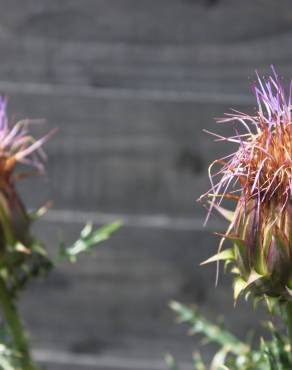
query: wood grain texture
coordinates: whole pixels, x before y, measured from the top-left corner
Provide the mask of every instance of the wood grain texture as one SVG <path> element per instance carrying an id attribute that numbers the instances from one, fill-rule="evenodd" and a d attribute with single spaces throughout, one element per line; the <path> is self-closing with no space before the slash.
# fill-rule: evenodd
<path id="1" fill-rule="evenodd" d="M 68 353 L 59 351 L 41 350 L 37 350 L 33 352 L 36 360 L 47 369 L 61 370 L 70 369 L 88 369 L 90 368 L 100 370 L 165 370 L 166 366 L 163 359 L 157 360 L 150 359 L 146 361 L 141 359 L 132 359 L 121 357 L 116 357 L 98 356 L 90 354 L 84 355 Z M 180 361 L 179 366 L 186 370 L 193 370 L 193 367 L 189 363 Z"/>
<path id="2" fill-rule="evenodd" d="M 28 205 L 33 208 L 51 198 L 55 204 L 55 220 L 51 216 L 36 226 L 36 232 L 48 242 L 51 253 L 55 253 L 58 236 L 73 240 L 86 215 L 93 215 L 96 224 L 121 213 L 126 219 L 124 228 L 99 250 L 96 257 L 85 257 L 76 265 L 58 267 L 45 282 L 37 281 L 22 298 L 21 305 L 35 348 L 54 351 L 37 358 L 51 369 L 95 369 L 132 370 L 133 364 L 142 359 L 140 370 L 160 370 L 163 353 L 170 351 L 183 361 L 190 362 L 190 353 L 200 343 L 185 336 L 186 328 L 176 326 L 166 303 L 171 299 L 197 303 L 211 320 L 221 313 L 227 315 L 227 324 L 241 337 L 249 327 L 257 328 L 258 319 L 246 303 L 233 309 L 229 279 L 223 278 L 218 288 L 214 289 L 215 267 L 199 268 L 198 263 L 216 251 L 216 241 L 209 231 L 197 231 L 205 210 L 195 204 L 195 199 L 208 188 L 207 164 L 216 157 L 231 152 L 233 148 L 224 144 L 214 144 L 212 138 L 202 133 L 203 128 L 230 135 L 231 129 L 215 127 L 213 118 L 220 116 L 231 107 L 252 113 L 254 103 L 249 93 L 249 85 L 254 79 L 254 69 L 267 74 L 270 64 L 275 64 L 283 77 L 291 77 L 292 58 L 291 39 L 292 6 L 290 0 L 238 0 L 207 1 L 203 0 L 27 0 L 6 0 L 1 3 L 0 24 L 0 92 L 10 95 L 9 112 L 14 119 L 26 117 L 48 119 L 48 126 L 33 131 L 39 135 L 54 127 L 59 127 L 59 133 L 46 147 L 49 157 L 47 177 L 19 182 L 19 189 Z M 97 356 L 99 361 L 85 357 L 80 363 L 74 355 Z M 212 349 L 204 351 L 207 357 L 211 357 Z M 112 359 L 124 358 L 119 364 Z"/>
<path id="3" fill-rule="evenodd" d="M 1 17 L 1 23 L 4 31 L 32 35 L 39 37 L 48 38 L 84 40 L 99 40 L 111 42 L 121 41 L 131 43 L 178 43 L 183 42 L 191 44 L 214 43 L 237 41 L 243 38 L 260 37 L 277 33 L 282 33 L 289 29 L 291 20 L 289 13 L 291 3 L 287 0 L 276 3 L 272 0 L 242 0 L 237 2 L 235 7 L 233 0 L 223 0 L 213 7 L 207 7 L 205 1 L 179 0 L 111 0 L 83 1 L 73 0 L 62 2 L 56 0 L 48 2 L 36 0 L 24 2 L 17 0 L 12 0 L 6 3 L 5 12 Z"/>
<path id="4" fill-rule="evenodd" d="M 10 81 L 29 82 L 89 86 L 96 89 L 106 87 L 115 88 L 150 89 L 185 91 L 227 93 L 248 93 L 249 81 L 254 79 L 254 71 L 257 67 L 263 74 L 267 72 L 270 64 L 276 64 L 284 76 L 290 76 L 292 50 L 290 49 L 291 31 L 283 33 L 252 39 L 245 39 L 225 44 L 186 45 L 182 43 L 176 45 L 170 44 L 157 45 L 120 43 L 108 43 L 88 41 L 49 39 L 42 39 L 23 35 L 19 36 L 5 35 L 0 38 L 1 63 L 0 68 L 0 81 Z"/>
<path id="5" fill-rule="evenodd" d="M 37 192 L 31 193 L 31 180 L 24 181 L 19 185 L 29 204 L 34 205 L 49 197 L 60 208 L 95 210 L 102 212 L 111 212 L 185 214 L 192 215 L 197 212 L 201 215 L 205 213 L 202 207 L 194 207 L 196 199 L 209 186 L 206 169 L 210 161 L 217 156 L 226 154 L 226 145 L 215 143 L 209 135 L 202 133 L 202 129 L 215 129 L 213 117 L 220 116 L 225 109 L 224 104 L 169 101 L 155 101 L 139 99 L 117 99 L 46 95 L 42 95 L 32 94 L 11 94 L 11 111 L 17 111 L 19 117 L 47 117 L 50 127 L 59 126 L 59 134 L 46 146 L 49 157 L 48 167 L 48 183 L 38 179 Z M 239 109 L 248 110 L 246 106 L 240 105 Z M 220 133 L 227 133 L 223 128 Z"/>

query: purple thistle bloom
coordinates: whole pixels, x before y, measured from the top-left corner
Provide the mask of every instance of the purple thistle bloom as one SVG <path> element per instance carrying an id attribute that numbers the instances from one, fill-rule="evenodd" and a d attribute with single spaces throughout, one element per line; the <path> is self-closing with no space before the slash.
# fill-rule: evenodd
<path id="1" fill-rule="evenodd" d="M 292 83 L 291 81 L 288 98 L 279 77 L 272 66 L 272 76 L 262 80 L 257 73 L 257 81 L 251 86 L 257 102 L 257 112 L 252 115 L 233 110 L 217 121 L 218 123 L 239 124 L 244 132 L 240 133 L 235 128 L 235 135 L 227 137 L 213 133 L 217 141 L 226 141 L 238 144 L 238 148 L 234 153 L 214 161 L 209 168 L 209 176 L 212 188 L 206 193 L 202 195 L 200 199 L 208 198 L 210 205 L 207 220 L 213 208 L 229 218 L 230 226 L 222 237 L 218 254 L 207 261 L 231 260 L 235 265 L 235 299 L 241 291 L 251 291 L 258 295 L 268 297 L 276 297 L 282 300 L 291 299 L 292 277 L 292 126 L 291 115 Z M 234 212 L 228 212 L 220 206 L 223 199 L 232 199 L 236 201 L 236 207 Z M 223 242 L 228 239 L 233 242 L 233 249 L 222 251 Z"/>
<path id="2" fill-rule="evenodd" d="M 46 157 L 46 156 L 41 147 L 49 138 L 53 132 L 50 133 L 40 139 L 36 140 L 29 134 L 29 126 L 35 121 L 26 119 L 19 121 L 12 127 L 9 126 L 6 109 L 7 101 L 5 97 L 0 97 L 0 182 L 9 178 L 16 164 L 21 163 L 34 167 L 39 171 L 43 171 L 43 161 Z"/>
<path id="3" fill-rule="evenodd" d="M 256 199 L 258 207 L 262 207 L 264 203 L 275 199 L 282 204 L 283 210 L 287 204 L 288 200 L 292 198 L 292 151 L 291 102 L 292 80 L 291 82 L 289 96 L 287 100 L 282 84 L 273 67 L 273 75 L 263 82 L 257 74 L 257 83 L 253 84 L 252 89 L 255 95 L 258 107 L 255 115 L 250 115 L 234 110 L 230 113 L 226 113 L 224 118 L 217 120 L 218 123 L 233 123 L 238 122 L 246 132 L 240 135 L 237 130 L 233 136 L 227 137 L 211 133 L 218 139 L 215 141 L 226 141 L 239 144 L 238 150 L 230 155 L 216 160 L 210 165 L 209 170 L 211 189 L 201 197 L 211 198 L 210 212 L 214 205 L 219 205 L 224 198 L 239 200 L 244 204 L 251 199 Z M 213 172 L 214 167 L 219 165 L 219 169 Z"/>
<path id="4" fill-rule="evenodd" d="M 46 142 L 53 132 L 49 133 L 41 139 L 35 140 L 29 132 L 30 125 L 36 122 L 31 120 L 22 120 L 11 126 L 10 127 L 6 112 L 7 100 L 0 96 L 0 243 L 1 265 L 1 276 L 2 282 L 6 287 L 10 294 L 14 295 L 15 291 L 24 285 L 30 276 L 38 273 L 42 270 L 50 267 L 50 262 L 46 256 L 46 252 L 31 234 L 30 229 L 31 223 L 35 218 L 34 214 L 30 214 L 26 209 L 19 196 L 15 184 L 15 180 L 28 175 L 28 173 L 14 173 L 15 166 L 19 163 L 31 166 L 39 171 L 43 171 L 43 162 L 46 157 L 42 149 L 42 145 Z"/>

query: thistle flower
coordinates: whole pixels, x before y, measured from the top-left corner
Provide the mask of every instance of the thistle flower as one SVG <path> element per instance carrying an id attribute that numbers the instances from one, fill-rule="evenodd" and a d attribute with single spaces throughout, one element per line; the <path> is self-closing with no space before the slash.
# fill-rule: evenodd
<path id="1" fill-rule="evenodd" d="M 241 133 L 237 127 L 233 136 L 227 137 L 215 134 L 217 140 L 232 142 L 238 145 L 236 152 L 214 161 L 209 168 L 209 175 L 212 188 L 200 198 L 209 198 L 209 206 L 208 218 L 212 209 L 216 209 L 229 220 L 230 224 L 220 243 L 218 253 L 204 263 L 223 260 L 233 263 L 233 271 L 235 275 L 234 292 L 235 300 L 241 292 L 251 292 L 260 297 L 275 297 L 281 300 L 290 300 L 292 292 L 292 124 L 291 116 L 292 80 L 290 85 L 289 96 L 286 95 L 281 80 L 272 66 L 272 75 L 265 79 L 261 79 L 257 73 L 257 81 L 251 86 L 257 102 L 257 111 L 253 116 L 234 110 L 226 114 L 224 118 L 218 120 L 219 123 L 226 123 L 241 126 Z M 223 199 L 232 199 L 236 201 L 235 212 L 227 211 L 220 206 Z M 223 250 L 223 243 L 227 240 L 232 240 L 233 248 Z"/>
<path id="2" fill-rule="evenodd" d="M 23 281 L 24 274 L 20 269 L 26 270 L 26 276 L 30 268 L 36 270 L 36 266 L 34 262 L 42 255 L 42 263 L 45 252 L 30 235 L 29 229 L 31 220 L 17 193 L 15 186 L 15 181 L 19 178 L 27 175 L 30 173 L 15 173 L 15 168 L 18 162 L 33 167 L 37 172 L 43 171 L 43 161 L 45 158 L 45 154 L 41 148 L 44 143 L 51 135 L 51 133 L 36 141 L 29 133 L 29 126 L 34 122 L 30 120 L 23 120 L 18 122 L 12 127 L 9 126 L 6 110 L 7 100 L 0 96 L 0 274 L 7 279 L 7 283 L 12 286 L 16 281 L 18 284 L 21 278 Z"/>
<path id="3" fill-rule="evenodd" d="M 34 122 L 31 120 L 22 120 L 18 122 L 11 128 L 9 126 L 6 110 L 7 102 L 6 98 L 0 97 L 0 182 L 11 180 L 11 175 L 17 162 L 32 166 L 39 170 L 43 171 L 43 159 L 46 157 L 41 148 L 44 143 L 49 137 L 48 135 L 36 141 L 30 134 L 28 128 Z"/>

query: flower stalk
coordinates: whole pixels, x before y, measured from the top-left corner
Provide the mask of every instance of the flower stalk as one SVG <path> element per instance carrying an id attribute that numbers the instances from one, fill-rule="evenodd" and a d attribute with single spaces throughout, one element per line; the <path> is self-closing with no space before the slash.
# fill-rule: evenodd
<path id="1" fill-rule="evenodd" d="M 19 317 L 17 308 L 12 298 L 10 293 L 7 288 L 5 283 L 1 277 L 0 280 L 0 301 L 1 309 L 5 319 L 11 335 L 15 348 L 15 349 L 19 356 L 19 360 L 22 370 L 36 370 L 37 368 L 33 363 L 27 338 L 24 331 L 21 321 Z"/>
<path id="2" fill-rule="evenodd" d="M 286 302 L 286 320 L 287 328 L 289 343 L 290 358 L 292 362 L 292 302 L 288 302 L 287 304 Z"/>

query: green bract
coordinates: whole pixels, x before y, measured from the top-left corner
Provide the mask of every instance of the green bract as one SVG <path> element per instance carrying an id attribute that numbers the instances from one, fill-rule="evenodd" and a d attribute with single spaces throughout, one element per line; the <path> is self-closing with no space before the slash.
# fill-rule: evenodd
<path id="1" fill-rule="evenodd" d="M 292 207 L 289 203 L 280 215 L 277 206 L 271 203 L 265 207 L 261 207 L 261 212 L 257 212 L 257 208 L 254 201 L 250 201 L 246 206 L 239 204 L 233 215 L 233 219 L 226 233 L 222 236 L 221 247 L 226 240 L 231 241 L 232 247 L 228 249 L 221 250 L 214 256 L 203 263 L 219 261 L 231 262 L 232 269 L 231 270 L 234 274 L 234 296 L 235 301 L 242 292 L 252 292 L 254 295 L 259 296 L 278 298 L 282 301 L 287 300 L 291 300 L 292 280 L 292 241 L 291 237 L 292 233 Z M 223 212 L 222 207 L 218 208 L 222 214 Z"/>

